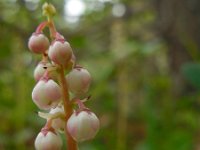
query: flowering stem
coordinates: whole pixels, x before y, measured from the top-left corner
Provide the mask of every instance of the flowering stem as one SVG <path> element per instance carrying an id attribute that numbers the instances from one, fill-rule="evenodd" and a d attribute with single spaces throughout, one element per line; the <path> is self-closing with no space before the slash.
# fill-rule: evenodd
<path id="1" fill-rule="evenodd" d="M 62 89 L 63 97 L 63 102 L 66 118 L 66 122 L 67 122 L 72 113 L 72 105 L 70 104 L 69 95 L 67 83 L 65 77 L 64 71 L 64 67 L 62 66 L 61 65 L 60 72 L 60 84 Z M 68 132 L 66 128 L 65 129 L 65 130 L 67 138 L 67 144 L 68 150 L 77 150 L 77 145 L 76 141 L 74 141 L 70 134 Z"/>
<path id="2" fill-rule="evenodd" d="M 65 122 L 67 123 L 68 120 L 71 115 L 73 110 L 72 109 L 72 104 L 71 106 L 70 101 L 69 92 L 67 84 L 65 77 L 64 70 L 64 68 L 61 64 L 59 68 L 60 84 L 63 96 L 63 102 L 65 114 Z M 63 39 L 57 32 L 53 21 L 52 18 L 52 16 L 57 12 L 52 4 L 45 3 L 43 6 L 43 15 L 46 16 L 47 16 L 49 31 L 50 29 L 50 34 L 52 41 L 58 38 L 59 39 Z M 70 150 L 77 150 L 77 144 L 76 142 L 71 136 L 68 132 L 67 130 L 67 126 L 65 124 L 65 130 L 67 141 L 67 149 Z"/>

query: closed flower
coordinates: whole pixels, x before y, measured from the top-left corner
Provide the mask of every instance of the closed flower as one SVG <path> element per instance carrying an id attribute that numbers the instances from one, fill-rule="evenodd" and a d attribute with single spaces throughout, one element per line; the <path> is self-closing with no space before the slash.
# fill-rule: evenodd
<path id="1" fill-rule="evenodd" d="M 74 112 L 69 119 L 67 123 L 67 129 L 71 136 L 78 142 L 84 141 L 87 140 L 94 138 L 94 137 L 97 133 L 99 129 L 99 124 L 100 126 L 99 120 L 95 114 L 93 112 L 89 111 L 82 111 L 78 113 L 76 112 Z"/>

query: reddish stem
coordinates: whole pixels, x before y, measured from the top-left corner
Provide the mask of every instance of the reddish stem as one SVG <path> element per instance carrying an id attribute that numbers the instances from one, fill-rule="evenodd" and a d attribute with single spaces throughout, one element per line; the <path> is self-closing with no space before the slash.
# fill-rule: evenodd
<path id="1" fill-rule="evenodd" d="M 46 21 L 41 23 L 40 23 L 37 28 L 35 33 L 37 34 L 41 33 L 43 29 L 47 26 L 48 22 Z"/>
<path id="2" fill-rule="evenodd" d="M 79 109 L 85 109 L 86 107 L 80 99 L 77 99 L 76 102 L 78 105 Z"/>
<path id="3" fill-rule="evenodd" d="M 54 24 L 53 21 L 49 21 L 48 24 L 50 31 L 50 35 L 52 39 L 55 39 L 56 37 L 57 32 Z"/>
<path id="4" fill-rule="evenodd" d="M 73 110 L 72 109 L 72 104 L 71 106 L 70 101 L 69 92 L 67 84 L 65 77 L 64 70 L 64 68 L 61 64 L 60 67 L 60 73 L 59 71 L 60 79 L 60 84 L 63 96 L 63 102 L 66 118 L 65 117 L 66 121 L 65 120 L 66 124 L 68 120 L 71 115 Z M 77 144 L 76 142 L 71 136 L 67 130 L 67 126 L 65 126 L 65 130 L 67 141 L 67 149 L 70 150 L 77 150 Z M 59 35 L 58 34 L 56 30 L 55 26 L 52 20 L 51 19 L 48 21 L 48 25 L 50 32 L 51 39 L 54 40 L 57 38 L 55 37 Z"/>
<path id="5" fill-rule="evenodd" d="M 69 95 L 67 83 L 65 77 L 64 71 L 64 67 L 62 66 L 61 65 L 60 74 L 60 82 L 62 90 L 63 96 L 63 102 L 66 118 L 66 124 L 68 120 L 72 113 L 72 105 L 70 104 Z M 77 145 L 76 141 L 73 140 L 73 139 L 67 130 L 66 128 L 65 130 L 67 138 L 67 144 L 68 150 L 77 150 Z"/>
<path id="6" fill-rule="evenodd" d="M 52 125 L 52 120 L 51 119 L 47 121 L 45 125 L 41 130 L 41 131 L 45 137 L 49 131 L 54 132 L 52 133 L 57 134 L 54 129 L 53 130 L 51 123 Z"/>
<path id="7" fill-rule="evenodd" d="M 42 62 L 46 62 L 44 63 L 48 62 L 48 54 L 47 53 L 43 53 L 42 58 Z"/>

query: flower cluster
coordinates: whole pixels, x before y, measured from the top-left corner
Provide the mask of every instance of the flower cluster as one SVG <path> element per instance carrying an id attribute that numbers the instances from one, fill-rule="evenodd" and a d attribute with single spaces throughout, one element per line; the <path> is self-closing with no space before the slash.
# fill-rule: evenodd
<path id="1" fill-rule="evenodd" d="M 42 60 L 39 62 L 34 71 L 34 76 L 36 84 L 32 92 L 32 97 L 33 101 L 38 108 L 46 112 L 38 112 L 39 116 L 46 119 L 46 123 L 36 138 L 35 143 L 35 148 L 38 150 L 57 150 L 61 149 L 62 145 L 62 141 L 60 135 L 65 132 L 70 134 L 74 141 L 79 142 L 91 139 L 95 136 L 99 129 L 99 120 L 94 113 L 87 108 L 83 103 L 89 98 L 79 99 L 87 94 L 90 84 L 91 80 L 91 76 L 89 72 L 84 68 L 77 65 L 76 62 L 75 56 L 69 43 L 61 34 L 57 32 L 54 25 L 52 21 L 46 21 L 48 22 L 43 22 L 38 26 L 36 30 L 31 36 L 28 42 L 28 46 L 31 52 L 42 56 Z M 51 41 L 43 34 L 43 30 L 46 26 L 50 29 L 51 37 Z M 62 73 L 64 73 L 64 81 L 62 77 Z"/>

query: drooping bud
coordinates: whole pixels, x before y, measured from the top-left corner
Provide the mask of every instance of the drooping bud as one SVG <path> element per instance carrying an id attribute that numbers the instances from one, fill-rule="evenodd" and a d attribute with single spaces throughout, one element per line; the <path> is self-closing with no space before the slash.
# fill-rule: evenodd
<path id="1" fill-rule="evenodd" d="M 47 80 L 42 78 L 36 85 L 33 90 L 32 93 L 32 98 L 35 104 L 41 109 L 47 110 L 49 109 L 57 106 L 60 100 L 61 96 L 61 90 L 59 86 L 56 82 L 51 79 Z"/>
<path id="2" fill-rule="evenodd" d="M 47 50 L 48 50 L 49 46 L 49 41 L 47 37 L 43 34 L 39 33 L 33 33 L 28 42 L 28 46 L 31 51 L 38 54 L 43 53 Z"/>
<path id="3" fill-rule="evenodd" d="M 93 112 L 89 111 L 82 111 L 80 112 L 74 112 L 69 119 L 67 123 L 67 129 L 70 134 L 73 138 L 75 140 L 78 142 L 84 141 L 87 140 L 94 138 L 94 137 L 97 133 L 99 129 L 100 123 L 99 124 L 99 119 L 97 117 Z"/>
<path id="4" fill-rule="evenodd" d="M 70 91 L 75 94 L 82 94 L 87 92 L 89 88 L 91 81 L 91 76 L 90 74 L 86 69 L 82 68 L 74 68 L 66 77 L 66 78 L 69 88 Z"/>
<path id="5" fill-rule="evenodd" d="M 70 60 L 72 56 L 72 50 L 69 43 L 65 41 L 64 42 L 60 41 L 56 41 L 50 46 L 48 54 L 50 59 L 57 64 L 62 65 L 63 65 L 67 64 Z"/>
<path id="6" fill-rule="evenodd" d="M 65 128 L 65 117 L 64 119 L 65 115 L 65 114 L 63 106 L 57 106 L 56 108 L 52 108 L 49 113 L 52 114 L 56 114 L 57 113 L 58 114 L 59 112 L 60 116 L 60 117 L 53 119 L 52 120 L 52 124 L 51 124 L 54 129 L 59 131 L 63 132 Z"/>
<path id="7" fill-rule="evenodd" d="M 62 140 L 60 136 L 55 132 L 49 131 L 41 131 L 37 136 L 35 140 L 35 146 L 36 150 L 61 150 L 62 144 Z"/>

